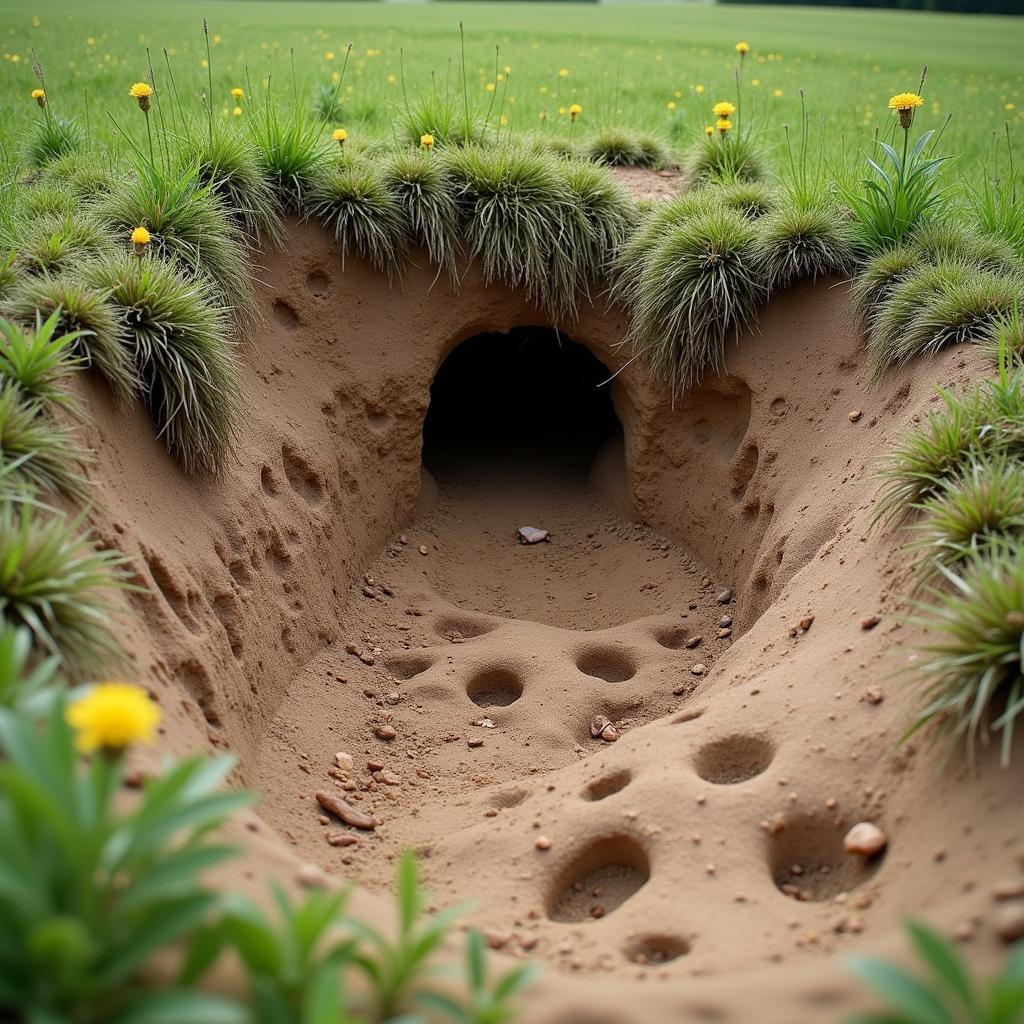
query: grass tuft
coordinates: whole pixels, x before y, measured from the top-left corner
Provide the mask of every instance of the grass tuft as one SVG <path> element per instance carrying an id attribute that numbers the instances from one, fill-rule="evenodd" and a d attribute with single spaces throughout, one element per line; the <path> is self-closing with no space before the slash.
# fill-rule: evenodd
<path id="1" fill-rule="evenodd" d="M 74 350 L 81 357 L 83 367 L 93 367 L 101 373 L 119 401 L 126 404 L 139 390 L 140 385 L 126 341 L 124 326 L 107 293 L 91 287 L 75 277 L 68 275 L 22 278 L 11 290 L 3 306 L 5 312 L 24 325 L 32 325 L 38 314 L 46 318 L 58 313 L 58 328 L 65 333 L 82 332 L 76 340 Z"/>
<path id="2" fill-rule="evenodd" d="M 611 261 L 611 281 L 608 291 L 609 302 L 631 310 L 635 304 L 646 265 L 657 244 L 668 230 L 702 214 L 719 205 L 718 190 L 701 189 L 682 193 L 663 203 L 655 205 L 645 213 L 637 228 L 613 253 Z"/>
<path id="3" fill-rule="evenodd" d="M 16 266 L 30 274 L 59 274 L 77 267 L 84 261 L 114 252 L 114 243 L 109 229 L 100 219 L 84 210 L 71 213 L 52 213 L 31 217 L 23 214 L 15 220 L 12 230 L 14 237 L 9 241 L 17 253 Z"/>
<path id="4" fill-rule="evenodd" d="M 207 188 L 219 199 L 222 208 L 243 233 L 248 244 L 255 246 L 264 241 L 279 244 L 284 237 L 278 210 L 278 200 L 251 141 L 236 131 L 221 128 L 214 131 L 212 141 L 207 133 L 197 131 L 195 143 L 189 146 L 189 154 L 179 168 L 179 173 L 186 174 L 195 166 L 198 183 Z"/>
<path id="5" fill-rule="evenodd" d="M 900 515 L 936 494 L 947 480 L 952 480 L 970 466 L 972 459 L 1004 453 L 1024 456 L 1024 367 L 977 384 L 960 397 L 945 389 L 939 389 L 940 407 L 930 412 L 924 422 L 900 440 L 886 459 L 880 473 L 884 485 L 874 515 L 875 520 Z"/>
<path id="6" fill-rule="evenodd" d="M 621 248 L 636 214 L 624 189 L 603 169 L 585 161 L 570 161 L 565 164 L 561 171 L 570 194 L 574 209 L 571 222 L 575 227 L 569 242 L 572 248 L 571 256 L 577 290 L 588 295 L 592 281 L 604 281 L 610 266 L 611 255 Z"/>
<path id="7" fill-rule="evenodd" d="M 914 230 L 907 243 L 909 249 L 931 262 L 954 261 L 972 265 L 979 269 L 1012 272 L 1024 270 L 1012 246 L 1001 238 L 981 233 L 969 227 L 947 221 L 925 221 Z"/>
<path id="8" fill-rule="evenodd" d="M 750 135 L 737 135 L 723 139 L 717 136 L 705 137 L 689 155 L 686 164 L 690 176 L 693 180 L 704 183 L 711 182 L 729 183 L 741 181 L 763 181 L 769 177 L 768 166 L 761 150 Z"/>
<path id="9" fill-rule="evenodd" d="M 249 120 L 258 162 L 271 186 L 281 210 L 294 213 L 302 212 L 308 195 L 326 158 L 326 152 L 321 137 L 322 123 L 300 109 L 283 114 L 270 99 Z"/>
<path id="10" fill-rule="evenodd" d="M 81 151 L 84 145 L 84 134 L 82 128 L 74 118 L 69 119 L 53 114 L 34 121 L 29 131 L 25 149 L 26 158 L 29 164 L 35 167 L 42 167 L 51 162 L 67 155 Z"/>
<path id="11" fill-rule="evenodd" d="M 558 159 L 520 147 L 485 148 L 474 146 L 448 151 L 446 164 L 454 180 L 469 256 L 479 260 L 486 280 L 521 289 L 556 318 L 571 314 L 577 305 L 576 284 L 585 278 L 584 254 L 571 251 L 571 225 L 567 225 L 573 199 L 563 179 Z"/>
<path id="12" fill-rule="evenodd" d="M 350 250 L 371 262 L 378 270 L 385 271 L 391 279 L 399 275 L 407 252 L 408 240 L 403 209 L 396 196 L 388 187 L 381 172 L 372 164 L 356 159 L 343 159 L 322 174 L 308 197 L 308 215 L 322 223 L 331 230 L 340 247 L 343 267 Z"/>
<path id="13" fill-rule="evenodd" d="M 911 547 L 917 554 L 917 571 L 922 580 L 933 580 L 940 568 L 957 569 L 976 554 L 989 552 L 993 544 L 1020 539 L 1024 536 L 1024 477 L 1018 460 L 1002 452 L 990 457 L 971 456 L 967 465 L 943 480 L 930 497 L 915 507 L 920 515 L 912 527 L 914 538 Z"/>
<path id="14" fill-rule="evenodd" d="M 765 281 L 770 289 L 785 288 L 802 279 L 815 279 L 833 274 L 849 272 L 854 264 L 856 236 L 854 227 L 839 208 L 821 206 L 803 208 L 788 207 L 766 215 L 757 222 L 757 255 Z"/>
<path id="15" fill-rule="evenodd" d="M 870 328 L 893 288 L 911 273 L 926 265 L 926 261 L 919 251 L 901 245 L 885 249 L 873 256 L 860 266 L 854 278 L 851 295 L 853 303 L 865 327 Z"/>
<path id="16" fill-rule="evenodd" d="M 141 259 L 124 253 L 89 266 L 83 276 L 88 285 L 110 295 L 124 328 L 149 410 L 167 447 L 189 472 L 220 470 L 229 452 L 241 404 L 238 371 L 231 343 L 227 310 L 217 306 L 202 281 L 180 274 L 174 265 L 150 256 Z"/>
<path id="17" fill-rule="evenodd" d="M 722 205 L 741 214 L 749 219 L 757 219 L 777 209 L 779 205 L 779 197 L 775 188 L 769 184 L 759 181 L 745 181 L 741 180 L 715 187 Z"/>
<path id="18" fill-rule="evenodd" d="M 635 351 L 645 357 L 653 374 L 668 382 L 675 394 L 700 381 L 706 374 L 720 371 L 724 365 L 726 337 L 737 333 L 752 320 L 757 305 L 767 294 L 757 255 L 756 227 L 732 210 L 714 209 L 674 225 L 654 247 L 641 273 L 629 337 Z"/>
<path id="19" fill-rule="evenodd" d="M 151 233 L 150 251 L 158 257 L 175 262 L 182 271 L 208 282 L 216 293 L 218 304 L 232 310 L 242 322 L 256 317 L 255 297 L 241 229 L 231 222 L 211 185 L 200 182 L 198 168 L 194 165 L 183 171 L 166 173 L 158 168 L 140 166 L 138 176 L 126 181 L 106 200 L 98 206 L 98 212 L 126 243 L 136 225 L 145 226 Z"/>
<path id="20" fill-rule="evenodd" d="M 607 166 L 624 166 L 628 167 L 649 166 L 648 156 L 642 148 L 634 134 L 621 129 L 605 129 L 592 138 L 585 146 L 585 154 L 589 159 Z"/>
<path id="21" fill-rule="evenodd" d="M 59 331 L 59 317 L 55 312 L 45 319 L 36 311 L 33 323 L 24 328 L 19 323 L 0 317 L 0 381 L 13 383 L 28 400 L 35 402 L 42 408 L 54 405 L 74 410 L 76 402 L 68 387 L 72 373 L 81 365 L 74 355 L 74 347 L 79 335 Z"/>
<path id="22" fill-rule="evenodd" d="M 892 288 L 874 320 L 869 341 L 876 363 L 880 367 L 904 364 L 916 356 L 933 354 L 950 345 L 987 340 L 997 322 L 1024 306 L 1024 277 L 1004 272 L 981 270 L 963 261 L 944 260 L 932 266 L 926 266 L 908 274 Z"/>
<path id="23" fill-rule="evenodd" d="M 4 623 L 28 628 L 38 652 L 57 656 L 74 675 L 101 674 L 122 663 L 124 656 L 114 632 L 112 593 L 126 586 L 125 557 L 114 551 L 96 548 L 80 530 L 81 518 L 73 520 L 6 497 L 0 499 L 0 614 Z"/>
<path id="24" fill-rule="evenodd" d="M 14 382 L 6 381 L 0 387 L 0 477 L 5 495 L 11 486 L 38 490 L 47 494 L 61 494 L 79 500 L 84 498 L 86 482 L 80 471 L 87 459 L 87 454 L 78 444 L 69 428 L 48 415 L 45 408 L 23 392 Z"/>
<path id="25" fill-rule="evenodd" d="M 915 621 L 925 630 L 929 641 L 919 647 L 919 659 L 914 669 L 922 676 L 924 706 L 915 718 L 910 733 L 927 728 L 951 744 L 965 743 L 969 759 L 973 761 L 978 742 L 987 742 L 994 735 L 1001 735 L 1003 765 L 1008 764 L 1016 721 L 1024 710 L 1024 675 L 1021 658 L 1024 647 L 1024 545 L 995 542 L 984 555 L 972 555 L 959 570 L 941 569 L 945 585 L 931 587 Z"/>
<path id="26" fill-rule="evenodd" d="M 109 166 L 96 156 L 87 152 L 75 152 L 56 159 L 44 169 L 42 179 L 45 185 L 58 188 L 63 195 L 69 195 L 78 203 L 90 203 L 109 194 L 116 184 L 117 179 Z"/>
<path id="27" fill-rule="evenodd" d="M 384 186 L 395 198 L 404 218 L 406 235 L 415 243 L 425 248 L 432 262 L 454 276 L 459 242 L 459 210 L 454 195 L 454 187 L 442 163 L 431 153 L 420 150 L 404 150 L 393 154 L 384 162 L 381 171 Z"/>
<path id="28" fill-rule="evenodd" d="M 1024 310 L 1017 308 L 995 320 L 987 333 L 986 349 L 995 364 L 999 365 L 1004 357 L 1016 364 L 1024 363 Z"/>

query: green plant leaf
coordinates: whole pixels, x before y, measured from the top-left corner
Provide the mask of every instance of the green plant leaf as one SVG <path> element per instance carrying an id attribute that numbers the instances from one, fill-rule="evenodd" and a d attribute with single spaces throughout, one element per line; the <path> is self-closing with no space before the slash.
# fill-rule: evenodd
<path id="1" fill-rule="evenodd" d="M 955 950 L 949 942 L 936 932 L 919 922 L 911 920 L 907 922 L 906 929 L 922 961 L 927 965 L 938 982 L 948 987 L 958 998 L 967 1010 L 973 1014 L 977 1013 L 978 1001 L 970 978 Z"/>
<path id="2" fill-rule="evenodd" d="M 187 990 L 149 993 L 139 998 L 132 1006 L 113 1017 L 107 1024 L 192 1024 L 253 1024 L 253 1018 L 249 1009 L 234 1001 L 223 997 Z"/>
<path id="3" fill-rule="evenodd" d="M 914 1024 L 955 1024 L 955 1020 L 939 999 L 930 989 L 911 974 L 883 960 L 866 957 L 851 958 L 850 967 L 862 980 L 901 1012 Z"/>

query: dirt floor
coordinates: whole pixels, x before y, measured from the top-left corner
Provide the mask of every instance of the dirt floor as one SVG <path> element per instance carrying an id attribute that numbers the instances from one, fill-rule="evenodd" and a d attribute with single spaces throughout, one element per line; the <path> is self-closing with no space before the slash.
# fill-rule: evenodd
<path id="1" fill-rule="evenodd" d="M 318 229 L 293 224 L 286 248 L 266 255 L 260 294 L 267 320 L 241 351 L 250 411 L 234 465 L 218 480 L 187 480 L 162 451 L 143 412 L 121 413 L 94 382 L 87 385 L 97 488 L 96 533 L 133 556 L 141 585 L 124 626 L 134 676 L 149 681 L 165 712 L 165 750 L 231 749 L 240 757 L 236 777 L 264 799 L 239 826 L 248 856 L 230 882 L 260 889 L 267 877 L 325 876 L 358 885 L 356 910 L 387 916 L 394 855 L 414 846 L 436 906 L 468 899 L 494 950 L 546 964 L 523 1015 L 531 1024 L 680 1021 L 829 1022 L 865 1004 L 841 963 L 846 952 L 902 953 L 898 922 L 913 912 L 958 935 L 982 965 L 1000 955 L 993 921 L 1024 889 L 1021 787 L 987 754 L 974 778 L 921 745 L 899 742 L 913 698 L 902 675 L 915 633 L 904 624 L 906 579 L 899 533 L 870 526 L 877 462 L 895 437 L 932 406 L 935 384 L 958 385 L 980 368 L 972 353 L 955 351 L 874 382 L 841 282 L 818 283 L 777 298 L 730 353 L 729 371 L 673 403 L 621 346 L 623 317 L 596 304 L 558 332 L 520 297 L 469 272 L 457 294 L 423 265 L 392 290 L 369 267 L 341 261 Z M 889 842 L 873 859 L 844 852 L 843 833 L 857 821 L 877 822 Z M 520 543 L 520 527 L 549 531 L 545 541 Z"/>

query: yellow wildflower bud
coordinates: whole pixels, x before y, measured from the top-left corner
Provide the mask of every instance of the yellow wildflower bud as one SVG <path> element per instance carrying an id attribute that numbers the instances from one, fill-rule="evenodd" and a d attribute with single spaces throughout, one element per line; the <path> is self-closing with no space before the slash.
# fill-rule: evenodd
<path id="1" fill-rule="evenodd" d="M 238 87 L 235 87 L 230 90 L 230 95 L 237 100 L 241 100 L 244 96 L 244 92 L 242 88 Z"/>
<path id="2" fill-rule="evenodd" d="M 152 87 L 148 84 L 144 82 L 137 82 L 130 87 L 129 94 L 137 100 L 140 108 L 145 112 L 149 110 L 150 104 L 150 98 L 153 92 Z"/>
<path id="3" fill-rule="evenodd" d="M 887 106 L 898 112 L 901 126 L 904 130 L 909 130 L 912 124 L 915 109 L 923 104 L 923 98 L 916 93 L 906 92 L 891 96 Z"/>
<path id="4" fill-rule="evenodd" d="M 31 93 L 31 98 L 35 100 L 41 109 L 46 109 L 46 99 L 44 90 L 41 88 L 36 88 Z"/>
<path id="5" fill-rule="evenodd" d="M 152 742 L 160 716 L 160 710 L 141 687 L 119 682 L 108 682 L 91 687 L 86 694 L 73 701 L 66 709 L 66 719 L 76 733 L 76 744 L 81 752 L 90 753 L 98 749 L 118 751 L 135 742 Z"/>
<path id="6" fill-rule="evenodd" d="M 421 134 L 420 142 L 421 148 L 429 149 L 433 147 L 435 143 L 435 140 L 432 134 L 428 133 Z"/>
<path id="7" fill-rule="evenodd" d="M 724 136 L 727 132 L 731 130 L 733 126 L 731 121 L 726 118 L 720 118 L 716 123 L 716 127 L 720 133 Z"/>
<path id="8" fill-rule="evenodd" d="M 745 41 L 740 41 L 735 45 L 735 49 L 742 59 L 744 57 L 750 52 L 750 45 Z"/>
<path id="9" fill-rule="evenodd" d="M 342 148 L 348 136 L 347 131 L 343 128 L 338 128 L 333 131 L 332 136 L 335 141 L 339 143 Z"/>

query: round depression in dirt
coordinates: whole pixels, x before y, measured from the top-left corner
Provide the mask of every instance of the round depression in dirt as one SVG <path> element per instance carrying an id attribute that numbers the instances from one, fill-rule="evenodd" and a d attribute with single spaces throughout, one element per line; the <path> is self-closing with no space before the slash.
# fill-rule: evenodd
<path id="1" fill-rule="evenodd" d="M 473 674 L 467 686 L 467 694 L 474 703 L 481 707 L 502 707 L 511 705 L 522 696 L 524 688 L 523 681 L 519 673 L 510 668 L 502 666 L 492 666 L 480 670 Z"/>

